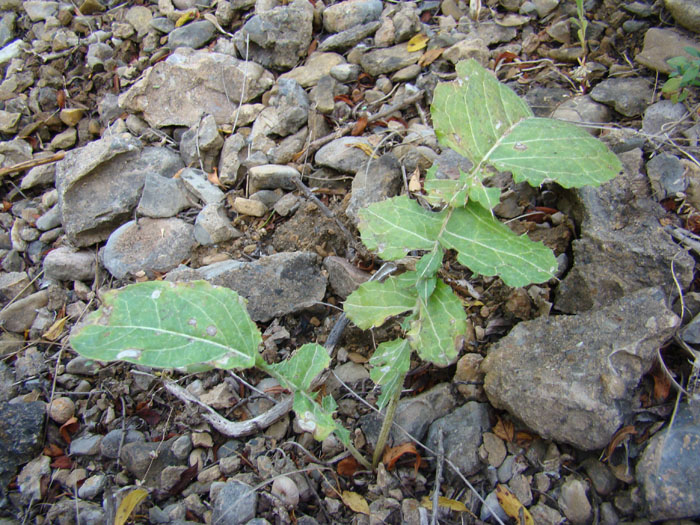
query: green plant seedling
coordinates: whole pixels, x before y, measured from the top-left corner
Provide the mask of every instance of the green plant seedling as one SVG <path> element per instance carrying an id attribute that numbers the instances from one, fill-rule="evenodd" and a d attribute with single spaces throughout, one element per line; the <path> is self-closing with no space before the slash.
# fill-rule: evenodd
<path id="1" fill-rule="evenodd" d="M 331 396 L 320 397 L 312 392 L 313 382 L 330 363 L 330 357 L 324 348 L 317 344 L 304 344 L 288 360 L 269 365 L 258 351 L 262 338 L 259 330 L 248 315 L 244 299 L 231 289 L 213 286 L 205 281 L 182 283 L 152 281 L 132 285 L 106 293 L 99 310 L 90 314 L 83 324 L 74 328 L 70 337 L 71 346 L 80 354 L 91 359 L 103 361 L 119 360 L 156 368 L 229 369 L 243 369 L 257 367 L 278 380 L 281 386 L 294 392 L 293 408 L 303 429 L 312 433 L 316 439 L 323 440 L 333 431 L 361 463 L 368 467 L 368 462 L 351 444 L 349 431 L 332 418 L 337 405 Z"/>
<path id="2" fill-rule="evenodd" d="M 672 69 L 668 79 L 662 87 L 662 92 L 667 96 L 675 103 L 684 101 L 688 95 L 688 87 L 694 86 L 695 87 L 700 86 L 700 50 L 689 46 L 683 48 L 691 57 L 678 56 L 667 60 Z"/>
<path id="3" fill-rule="evenodd" d="M 534 186 L 553 181 L 567 188 L 600 184 L 613 178 L 622 170 L 619 160 L 604 144 L 579 127 L 567 122 L 535 117 L 526 103 L 474 60 L 457 64 L 457 80 L 437 86 L 430 111 L 439 143 L 468 158 L 474 165 L 468 173 L 461 171 L 458 179 L 441 178 L 435 165 L 426 174 L 424 199 L 434 207 L 428 208 L 404 195 L 373 204 L 359 212 L 359 228 L 364 244 L 385 260 L 397 260 L 417 251 L 422 253 L 415 270 L 377 282 L 366 282 L 348 297 L 344 306 L 346 314 L 360 328 L 378 327 L 393 316 L 402 315 L 403 337 L 379 345 L 370 361 L 372 367 L 371 378 L 383 388 L 378 403 L 380 409 L 389 406 L 374 458 L 375 466 L 382 451 L 395 406 L 407 371 L 411 352 L 415 351 L 421 359 L 438 366 L 450 365 L 458 357 L 466 334 L 466 315 L 459 299 L 448 285 L 437 277 L 446 250 L 455 250 L 458 261 L 477 274 L 500 277 L 507 285 L 519 287 L 552 279 L 558 266 L 553 253 L 542 244 L 517 235 L 495 218 L 491 210 L 499 201 L 501 190 L 487 186 L 486 180 L 495 170 L 511 172 L 516 183 L 524 181 Z"/>
<path id="4" fill-rule="evenodd" d="M 425 176 L 426 207 L 406 196 L 395 197 L 361 210 L 359 228 L 364 244 L 385 260 L 397 260 L 414 251 L 422 254 L 414 269 L 381 282 L 370 281 L 360 286 L 345 302 L 345 312 L 356 325 L 365 329 L 383 324 L 391 317 L 402 315 L 402 337 L 380 344 L 371 359 L 371 377 L 382 389 L 377 405 L 387 411 L 373 461 L 375 467 L 384 447 L 412 354 L 440 367 L 454 363 L 464 343 L 467 329 L 466 315 L 460 299 L 438 276 L 446 250 L 454 250 L 458 261 L 479 275 L 498 276 L 510 287 L 551 280 L 558 265 L 550 249 L 514 233 L 495 218 L 491 210 L 500 200 L 500 190 L 486 184 L 494 170 L 511 172 L 515 181 L 537 186 L 553 180 L 566 188 L 600 184 L 612 178 L 622 169 L 619 160 L 602 143 L 574 124 L 535 117 L 525 102 L 472 59 L 457 65 L 458 80 L 437 86 L 431 112 L 439 143 L 472 160 L 473 168 L 455 180 L 442 177 L 435 165 Z M 294 392 L 293 408 L 303 428 L 322 440 L 333 431 L 362 465 L 370 466 L 350 441 L 350 432 L 334 419 L 335 400 L 313 393 L 314 381 L 331 362 L 326 350 L 318 344 L 305 344 L 290 359 L 269 365 L 258 351 L 262 335 L 247 313 L 244 300 L 230 289 L 213 286 L 205 282 L 175 283 L 156 281 L 136 284 L 107 293 L 99 310 L 73 329 L 69 342 L 80 355 L 103 361 L 120 360 L 151 367 L 199 369 L 203 366 L 227 369 L 257 367 L 278 380 L 282 386 Z"/>

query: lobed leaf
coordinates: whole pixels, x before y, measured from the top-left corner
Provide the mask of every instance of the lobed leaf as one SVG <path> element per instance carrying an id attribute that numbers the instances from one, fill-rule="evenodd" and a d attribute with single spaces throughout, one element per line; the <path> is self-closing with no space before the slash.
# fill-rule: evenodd
<path id="1" fill-rule="evenodd" d="M 377 401 L 378 410 L 382 410 L 394 396 L 403 386 L 403 381 L 410 366 L 410 359 L 411 349 L 406 339 L 396 339 L 378 345 L 369 362 L 372 367 L 370 371 L 370 377 L 374 383 L 382 387 L 380 396 Z"/>
<path id="2" fill-rule="evenodd" d="M 437 213 L 426 210 L 415 201 L 406 196 L 398 196 L 376 203 L 359 211 L 358 215 L 360 220 L 358 227 L 361 233 L 362 241 L 369 250 L 375 250 L 379 256 L 386 260 L 394 260 L 402 258 L 411 250 L 429 250 L 434 248 L 436 238 L 440 231 L 444 216 L 443 212 Z"/>
<path id="3" fill-rule="evenodd" d="M 414 348 L 422 359 L 438 366 L 448 366 L 457 358 L 464 341 L 464 337 L 467 329 L 466 314 L 461 302 L 448 285 L 438 278 L 434 292 L 426 302 L 421 301 L 417 319 L 413 321 L 408 336 L 412 348 Z"/>
<path id="4" fill-rule="evenodd" d="M 231 289 L 214 286 L 205 281 L 178 283 L 152 281 L 132 285 L 105 293 L 102 307 L 88 316 L 86 323 L 75 328 L 69 340 L 75 351 L 86 357 L 103 361 L 121 360 L 147 366 L 162 368 L 179 367 L 206 362 L 216 366 L 230 368 L 246 368 L 254 366 L 258 346 L 261 341 L 260 332 L 247 313 L 244 299 Z"/>
<path id="5" fill-rule="evenodd" d="M 509 286 L 518 287 L 533 283 L 546 281 L 553 277 L 557 267 L 557 261 L 550 249 L 543 244 L 531 241 L 527 236 L 518 236 L 506 226 L 493 218 L 490 211 L 473 202 L 469 202 L 466 207 L 454 209 L 440 240 L 441 246 L 458 251 L 458 261 L 477 273 L 488 276 L 497 275 Z"/>
<path id="6" fill-rule="evenodd" d="M 312 382 L 319 374 L 328 367 L 330 360 L 328 353 L 324 347 L 315 343 L 307 343 L 298 349 L 292 356 L 285 360 L 265 367 L 273 372 L 280 383 L 284 387 L 294 391 L 299 390 L 309 390 Z"/>
<path id="7" fill-rule="evenodd" d="M 403 280 L 390 277 L 383 282 L 369 281 L 364 283 L 348 296 L 344 304 L 344 311 L 353 323 L 362 329 L 380 326 L 390 317 L 401 314 L 416 307 L 417 296 L 415 288 L 406 287 Z"/>
<path id="8" fill-rule="evenodd" d="M 350 442 L 350 432 L 339 424 L 332 416 L 338 406 L 331 396 L 324 396 L 320 404 L 316 402 L 312 395 L 304 391 L 296 391 L 294 395 L 293 409 L 298 418 L 298 423 L 301 429 L 311 433 L 316 440 L 321 441 L 325 439 L 329 434 L 334 432 L 338 437 L 342 443 L 346 444 Z"/>

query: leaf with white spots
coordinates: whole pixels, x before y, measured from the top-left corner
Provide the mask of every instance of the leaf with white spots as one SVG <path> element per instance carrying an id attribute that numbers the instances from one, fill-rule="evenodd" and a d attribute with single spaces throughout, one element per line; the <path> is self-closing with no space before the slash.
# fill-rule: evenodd
<path id="1" fill-rule="evenodd" d="M 550 179 L 565 187 L 596 186 L 615 177 L 621 170 L 621 163 L 608 147 L 583 129 L 569 122 L 535 117 L 525 102 L 473 59 L 457 64 L 457 80 L 436 86 L 431 112 L 438 141 L 471 160 L 475 166 L 471 176 L 476 179 L 484 178 L 483 166 L 490 165 L 502 171 L 511 171 L 516 182 L 526 181 L 535 187 Z M 478 200 L 478 195 L 469 195 Z"/>
<path id="2" fill-rule="evenodd" d="M 342 443 L 346 444 L 350 442 L 350 435 L 349 431 L 332 418 L 337 406 L 332 396 L 327 395 L 323 397 L 320 404 L 315 399 L 316 394 L 311 394 L 304 391 L 297 391 L 294 396 L 293 409 L 297 416 L 297 422 L 299 426 L 303 431 L 310 432 L 316 440 L 322 441 L 332 432 L 336 434 Z"/>
<path id="3" fill-rule="evenodd" d="M 411 328 L 407 334 L 411 347 L 415 348 L 421 358 L 438 366 L 448 366 L 456 359 L 463 344 L 467 328 L 465 312 L 461 302 L 448 285 L 437 279 L 435 290 L 428 300 L 420 302 L 417 318 L 411 322 Z"/>
<path id="4" fill-rule="evenodd" d="M 410 361 L 411 349 L 406 339 L 396 339 L 378 345 L 369 362 L 372 367 L 370 371 L 370 378 L 378 385 L 382 387 L 380 396 L 377 401 L 377 407 L 381 410 L 386 406 L 389 401 L 403 385 L 403 381 L 410 365 Z"/>
<path id="5" fill-rule="evenodd" d="M 85 322 L 74 329 L 69 340 L 75 351 L 86 357 L 102 361 L 120 360 L 157 368 L 174 368 L 203 363 L 222 368 L 248 368 L 254 365 L 261 338 L 258 328 L 251 320 L 247 312 L 244 299 L 231 289 L 213 286 L 205 281 L 182 283 L 152 281 L 132 285 L 106 293 L 101 308 L 89 315 Z"/>
<path id="6" fill-rule="evenodd" d="M 364 283 L 348 296 L 344 304 L 344 310 L 349 319 L 362 329 L 381 326 L 389 317 L 399 315 L 416 307 L 417 293 L 415 288 L 405 286 L 407 280 L 391 276 L 383 282 L 373 281 L 368 281 Z"/>

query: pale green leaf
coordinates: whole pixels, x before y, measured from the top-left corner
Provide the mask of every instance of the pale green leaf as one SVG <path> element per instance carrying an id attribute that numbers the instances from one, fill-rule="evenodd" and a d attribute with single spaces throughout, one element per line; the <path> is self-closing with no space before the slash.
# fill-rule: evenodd
<path id="1" fill-rule="evenodd" d="M 359 211 L 360 221 L 358 225 L 363 242 L 368 249 L 376 251 L 380 257 L 386 260 L 394 260 L 404 257 L 410 250 L 429 250 L 434 248 L 436 238 L 442 225 L 444 214 L 431 212 L 423 208 L 415 201 L 405 196 L 399 196 L 373 204 Z"/>
<path id="2" fill-rule="evenodd" d="M 498 81 L 495 76 L 472 59 L 457 64 L 458 78 L 452 82 L 439 84 L 436 88 L 431 111 L 436 134 L 441 144 L 449 147 L 469 159 L 476 165 L 489 154 L 492 148 L 514 124 L 533 115 L 528 105 L 510 89 Z"/>
<path id="3" fill-rule="evenodd" d="M 460 300 L 452 291 L 450 287 L 441 280 L 437 280 L 437 286 L 427 302 L 421 302 L 418 317 L 412 323 L 411 330 L 407 334 L 412 348 L 416 350 L 421 358 L 438 366 L 446 366 L 454 362 L 463 344 L 467 327 L 466 322 L 466 314 Z"/>
<path id="4" fill-rule="evenodd" d="M 458 251 L 458 261 L 476 273 L 489 276 L 499 275 L 508 286 L 519 287 L 532 283 L 546 281 L 553 277 L 557 267 L 557 261 L 550 249 L 540 243 L 533 242 L 525 236 L 518 236 L 506 226 L 494 219 L 490 212 L 477 204 L 470 201 L 466 207 L 454 210 L 440 239 L 441 245 Z"/>
<path id="5" fill-rule="evenodd" d="M 454 205 L 463 205 L 467 199 L 467 190 L 470 184 L 471 176 L 460 170 L 460 175 L 459 179 L 443 178 L 438 178 L 438 165 L 434 164 L 426 173 L 424 184 L 424 188 L 426 192 L 426 200 L 432 205 L 450 202 Z"/>
<path id="6" fill-rule="evenodd" d="M 432 276 L 432 277 L 421 279 L 415 284 L 418 295 L 422 301 L 426 301 L 430 296 L 434 292 L 437 280 L 436 276 Z"/>
<path id="7" fill-rule="evenodd" d="M 411 349 L 406 339 L 397 339 L 379 344 L 369 362 L 372 367 L 370 371 L 370 378 L 378 385 L 382 387 L 381 393 L 377 401 L 378 409 L 382 410 L 393 396 L 402 388 L 404 379 L 410 367 L 410 359 Z"/>
<path id="8" fill-rule="evenodd" d="M 535 118 L 526 103 L 474 60 L 458 63 L 456 81 L 439 85 L 436 89 L 431 111 L 437 136 L 441 143 L 470 159 L 474 164 L 474 172 L 469 174 L 473 181 L 468 183 L 475 191 L 471 198 L 490 208 L 491 199 L 476 190 L 475 180 L 483 178 L 482 166 L 491 165 L 502 171 L 511 171 L 516 182 L 526 181 L 535 187 L 551 179 L 565 187 L 577 187 L 585 185 L 598 185 L 615 177 L 621 170 L 621 164 L 617 158 L 606 146 L 583 129 L 571 123 L 551 119 Z"/>
<path id="9" fill-rule="evenodd" d="M 344 311 L 353 323 L 362 329 L 380 326 L 390 317 L 401 314 L 416 307 L 417 296 L 414 288 L 402 286 L 404 282 L 400 279 L 392 277 L 387 278 L 384 282 L 368 281 L 359 286 L 355 291 L 348 296 L 344 304 Z"/>
<path id="10" fill-rule="evenodd" d="M 244 299 L 231 289 L 213 286 L 205 281 L 178 283 L 152 281 L 132 285 L 106 293 L 102 307 L 87 318 L 86 323 L 74 329 L 69 341 L 77 353 L 89 358 L 104 361 L 121 360 L 147 366 L 163 368 L 179 367 L 206 362 L 214 366 L 230 368 L 247 368 L 253 366 L 261 338 L 259 331 L 248 315 Z"/>
<path id="11" fill-rule="evenodd" d="M 623 169 L 617 156 L 608 149 L 606 145 L 594 137 L 584 129 L 569 122 L 534 117 L 518 123 L 508 135 L 504 137 L 488 158 L 488 162 L 501 171 L 511 171 L 516 182 L 525 181 L 534 186 L 553 180 L 563 187 L 597 186 L 615 177 Z"/>
<path id="12" fill-rule="evenodd" d="M 478 203 L 485 208 L 491 209 L 499 203 L 501 191 L 499 188 L 493 188 L 484 186 L 482 182 L 477 179 L 473 179 L 471 184 L 468 187 L 468 194 L 470 199 Z"/>
<path id="13" fill-rule="evenodd" d="M 343 444 L 349 443 L 350 436 L 349 431 L 337 423 L 333 416 L 337 406 L 335 402 L 331 396 L 324 396 L 320 405 L 308 392 L 302 391 L 296 391 L 294 396 L 293 409 L 297 416 L 299 427 L 304 431 L 310 432 L 316 440 L 321 441 L 325 439 L 330 433 L 335 432 Z"/>
<path id="14" fill-rule="evenodd" d="M 299 390 L 306 390 L 310 389 L 312 381 L 324 370 L 325 370 L 330 362 L 330 358 L 327 352 L 323 346 L 313 343 L 307 343 L 301 347 L 289 358 L 276 364 L 268 365 L 268 369 L 273 372 L 282 386 L 294 391 Z"/>
<path id="15" fill-rule="evenodd" d="M 419 279 L 424 279 L 433 276 L 437 273 L 441 266 L 444 254 L 443 250 L 440 247 L 423 255 L 416 265 L 416 272 Z"/>

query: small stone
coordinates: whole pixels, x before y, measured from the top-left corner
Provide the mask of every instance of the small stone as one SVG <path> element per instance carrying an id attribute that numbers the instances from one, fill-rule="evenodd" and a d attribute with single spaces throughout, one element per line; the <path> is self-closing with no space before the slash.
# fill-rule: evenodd
<path id="1" fill-rule="evenodd" d="M 173 217 L 183 210 L 191 206 L 183 189 L 176 179 L 161 176 L 155 173 L 150 173 L 146 175 L 140 200 L 136 210 L 137 215 L 155 218 L 166 218 Z"/>
<path id="2" fill-rule="evenodd" d="M 292 167 L 271 164 L 250 167 L 249 174 L 249 189 L 251 194 L 263 189 L 276 189 L 278 188 L 290 191 L 297 188 L 293 180 L 300 177 L 299 171 Z"/>
<path id="3" fill-rule="evenodd" d="M 488 461 L 490 465 L 496 468 L 500 466 L 506 457 L 507 452 L 504 441 L 494 434 L 486 431 L 483 436 L 483 446 L 488 455 Z"/>
<path id="4" fill-rule="evenodd" d="M 330 70 L 330 75 L 338 81 L 344 83 L 352 82 L 356 81 L 359 76 L 361 69 L 358 65 L 354 64 L 338 64 L 340 65 L 333 66 Z"/>
<path id="5" fill-rule="evenodd" d="M 683 47 L 692 47 L 700 49 L 697 41 L 689 38 L 680 32 L 672 29 L 662 28 L 651 28 L 645 33 L 642 51 L 635 56 L 635 61 L 653 70 L 666 74 L 671 73 L 671 68 L 667 62 L 669 58 L 680 56 L 690 59 L 691 57 Z"/>
<path id="6" fill-rule="evenodd" d="M 234 228 L 227 216 L 223 204 L 217 203 L 206 205 L 200 212 L 195 220 L 194 237 L 201 245 L 211 245 L 226 241 L 239 237 L 243 234 L 235 228 Z"/>
<path id="7" fill-rule="evenodd" d="M 191 438 L 192 444 L 196 449 L 197 447 L 212 448 L 213 446 L 213 442 L 212 438 L 210 434 L 206 432 L 193 432 Z"/>
<path id="8" fill-rule="evenodd" d="M 122 429 L 114 429 L 106 434 L 100 442 L 100 451 L 101 455 L 107 458 L 114 459 L 118 457 L 120 447 L 126 444 L 138 441 L 145 441 L 145 436 L 137 430 L 129 429 L 124 433 Z"/>
<path id="9" fill-rule="evenodd" d="M 255 517 L 257 502 L 257 492 L 254 488 L 247 484 L 236 480 L 232 480 L 223 484 L 215 498 L 212 516 L 212 523 L 218 523 L 222 525 L 242 525 Z"/>
<path id="10" fill-rule="evenodd" d="M 85 499 L 92 499 L 101 494 L 106 484 L 107 478 L 104 474 L 96 474 L 98 475 L 91 476 L 87 478 L 78 490 L 78 497 Z"/>
<path id="11" fill-rule="evenodd" d="M 46 277 L 55 280 L 76 280 L 81 281 L 95 279 L 95 272 L 96 258 L 94 253 L 86 251 L 76 251 L 64 246 L 54 249 L 45 257 L 43 266 Z"/>
<path id="12" fill-rule="evenodd" d="M 103 436 L 87 433 L 71 441 L 70 446 L 70 455 L 80 456 L 87 455 L 97 455 L 100 451 L 100 444 Z"/>
<path id="13" fill-rule="evenodd" d="M 324 28 L 330 33 L 337 33 L 368 22 L 378 20 L 381 14 L 383 6 L 381 0 L 347 0 L 335 4 L 326 8 L 323 15 Z"/>
<path id="14" fill-rule="evenodd" d="M 216 29 L 212 23 L 206 20 L 199 20 L 175 29 L 168 34 L 168 47 L 173 50 L 179 47 L 198 49 L 202 47 L 214 37 L 216 33 Z"/>
<path id="15" fill-rule="evenodd" d="M 238 214 L 259 217 L 263 217 L 268 211 L 266 206 L 262 202 L 255 200 L 238 197 L 233 200 L 232 209 Z"/>
<path id="16" fill-rule="evenodd" d="M 48 407 L 49 417 L 55 422 L 61 425 L 70 419 L 75 414 L 75 406 L 73 401 L 67 397 L 59 397 L 52 400 Z"/>
<path id="17" fill-rule="evenodd" d="M 28 462 L 21 471 L 17 477 L 17 482 L 21 495 L 20 499 L 25 505 L 29 505 L 42 498 L 42 478 L 49 475 L 51 471 L 50 465 L 51 461 L 49 457 L 40 454 L 40 456 Z"/>
<path id="18" fill-rule="evenodd" d="M 362 149 L 353 145 L 361 144 L 366 147 L 371 148 L 369 141 L 365 138 L 361 137 L 343 137 L 332 141 L 318 150 L 315 156 L 315 162 L 320 165 L 329 167 L 342 172 L 355 174 L 365 163 L 368 156 Z"/>
<path id="19" fill-rule="evenodd" d="M 559 505 L 567 518 L 573 525 L 583 525 L 587 523 L 592 513 L 591 505 L 586 494 L 587 490 L 586 484 L 577 478 L 570 476 L 561 487 L 561 491 L 558 500 Z"/>
<path id="20" fill-rule="evenodd" d="M 45 289 L 17 301 L 6 307 L 0 312 L 0 325 L 6 330 L 13 332 L 22 332 L 29 329 L 32 325 L 37 316 L 37 309 L 44 307 L 48 304 L 48 293 Z"/>
<path id="21" fill-rule="evenodd" d="M 180 173 L 180 178 L 183 182 L 186 188 L 202 201 L 206 204 L 211 204 L 220 202 L 224 200 L 224 195 L 223 191 L 207 180 L 206 174 L 202 171 L 197 169 L 187 168 Z"/>
<path id="22" fill-rule="evenodd" d="M 489 56 L 489 50 L 483 40 L 476 38 L 472 38 L 459 41 L 444 51 L 442 57 L 455 64 L 463 60 L 474 59 L 483 66 L 486 67 Z"/>
<path id="23" fill-rule="evenodd" d="M 98 362 L 91 359 L 79 356 L 70 360 L 66 365 L 66 372 L 71 374 L 80 375 L 93 376 L 97 374 L 102 367 L 100 366 Z"/>

